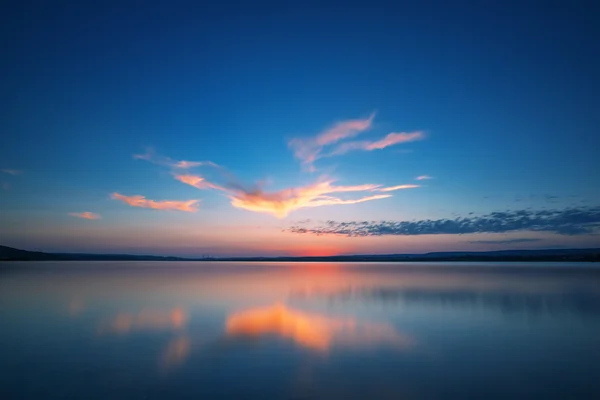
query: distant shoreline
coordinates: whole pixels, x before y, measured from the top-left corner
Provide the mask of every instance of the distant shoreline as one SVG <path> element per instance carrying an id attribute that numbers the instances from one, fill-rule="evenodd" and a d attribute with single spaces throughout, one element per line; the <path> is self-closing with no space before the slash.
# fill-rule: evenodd
<path id="1" fill-rule="evenodd" d="M 355 255 L 296 257 L 213 257 L 194 258 L 167 256 L 114 254 L 53 253 L 36 252 L 0 246 L 0 261 L 181 261 L 242 262 L 600 262 L 600 248 L 582 249 L 516 250 L 491 251 L 487 252 L 438 252 L 422 254 Z"/>

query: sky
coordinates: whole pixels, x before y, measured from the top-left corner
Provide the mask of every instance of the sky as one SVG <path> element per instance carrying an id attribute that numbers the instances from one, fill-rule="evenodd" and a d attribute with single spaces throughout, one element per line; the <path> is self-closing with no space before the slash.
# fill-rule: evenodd
<path id="1" fill-rule="evenodd" d="M 118 253 L 200 256 L 377 254 L 441 251 L 600 247 L 600 76 L 600 8 L 592 2 L 575 1 L 337 2 L 329 1 L 183 2 L 106 1 L 95 4 L 79 1 L 13 2 L 0 17 L 5 61 L 1 63 L 0 176 L 0 245 L 43 251 Z"/>

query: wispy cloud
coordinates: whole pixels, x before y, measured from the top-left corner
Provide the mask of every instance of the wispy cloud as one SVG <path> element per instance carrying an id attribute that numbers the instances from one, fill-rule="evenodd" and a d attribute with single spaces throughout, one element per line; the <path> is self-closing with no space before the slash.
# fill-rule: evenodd
<path id="1" fill-rule="evenodd" d="M 110 196 L 114 199 L 120 200 L 134 207 L 149 208 L 159 210 L 175 210 L 189 212 L 196 212 L 198 209 L 198 204 L 199 200 L 177 201 L 173 200 L 159 201 L 150 200 L 140 195 L 128 196 L 117 193 L 114 193 Z"/>
<path id="2" fill-rule="evenodd" d="M 329 129 L 312 138 L 295 138 L 289 141 L 288 145 L 294 152 L 295 157 L 299 159 L 304 163 L 309 165 L 313 163 L 316 159 L 320 157 L 323 147 L 339 142 L 340 140 L 353 137 L 370 128 L 375 115 L 371 114 L 367 119 L 358 119 L 339 122 Z"/>
<path id="3" fill-rule="evenodd" d="M 389 187 L 378 188 L 377 191 L 383 192 L 387 192 L 391 191 L 409 189 L 416 188 L 420 187 L 420 185 L 410 184 L 402 184 L 404 185 L 400 185 Z"/>
<path id="4" fill-rule="evenodd" d="M 369 151 L 382 149 L 397 144 L 421 140 L 425 137 L 424 133 L 419 131 L 406 133 L 405 132 L 399 133 L 390 133 L 382 139 L 375 141 L 353 141 L 339 144 L 328 156 L 336 155 L 340 155 L 352 150 L 360 150 Z"/>
<path id="5" fill-rule="evenodd" d="M 1 172 L 12 175 L 18 175 L 23 173 L 23 171 L 22 170 L 10 169 L 0 169 L 0 173 Z"/>
<path id="6" fill-rule="evenodd" d="M 309 185 L 284 189 L 279 191 L 269 192 L 256 187 L 249 189 L 239 184 L 234 184 L 227 187 L 214 184 L 200 176 L 188 175 L 174 177 L 182 182 L 200 189 L 214 189 L 224 192 L 234 207 L 251 211 L 270 214 L 282 219 L 293 211 L 304 208 L 332 205 L 343 205 L 354 204 L 391 197 L 389 194 L 376 194 L 353 199 L 344 199 L 330 194 L 336 193 L 359 192 L 369 192 L 378 191 L 381 185 L 367 184 L 352 186 L 335 186 L 332 179 L 321 179 L 315 183 Z"/>
<path id="7" fill-rule="evenodd" d="M 291 232 L 305 234 L 357 236 L 413 235 L 458 234 L 489 233 L 499 233 L 521 231 L 551 232 L 564 235 L 570 235 L 591 234 L 600 229 L 600 206 L 594 207 L 576 207 L 554 210 L 523 210 L 496 212 L 479 216 L 472 216 L 453 219 L 424 220 L 412 221 L 354 221 L 346 222 L 328 221 L 323 224 L 315 226 L 306 226 L 298 223 L 287 230 Z"/>
<path id="8" fill-rule="evenodd" d="M 74 213 L 69 213 L 70 216 L 78 217 L 79 218 L 91 220 L 96 220 L 101 218 L 100 215 L 97 214 L 92 212 L 86 212 L 88 211 L 79 213 L 72 212 Z"/>
<path id="9" fill-rule="evenodd" d="M 147 148 L 145 153 L 141 154 L 134 154 L 132 158 L 137 159 L 145 160 L 158 165 L 165 166 L 176 169 L 189 169 L 201 166 L 219 167 L 218 165 L 210 161 L 196 161 L 174 160 L 168 157 L 163 156 L 156 154 L 152 148 Z"/>
<path id="10" fill-rule="evenodd" d="M 415 180 L 429 180 L 434 178 L 428 175 L 422 175 L 417 177 L 416 176 Z"/>
<path id="11" fill-rule="evenodd" d="M 205 179 L 204 177 L 197 175 L 185 174 L 187 175 L 174 175 L 175 179 L 181 182 L 200 189 L 213 189 L 225 191 L 226 189 L 220 186 L 210 182 Z"/>

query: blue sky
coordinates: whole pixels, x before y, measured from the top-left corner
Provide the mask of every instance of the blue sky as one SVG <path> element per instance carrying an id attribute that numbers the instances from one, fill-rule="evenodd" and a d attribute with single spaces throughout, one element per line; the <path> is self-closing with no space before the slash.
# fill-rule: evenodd
<path id="1" fill-rule="evenodd" d="M 417 5 L 388 2 L 221 2 L 105 2 L 97 7 L 79 2 L 38 2 L 36 6 L 14 5 L 1 19 L 9 62 L 0 66 L 4 90 L 0 162 L 2 190 L 0 194 L 0 240 L 3 244 L 43 250 L 156 252 L 168 254 L 295 254 L 433 251 L 441 249 L 487 250 L 505 247 L 586 247 L 600 244 L 593 231 L 570 236 L 527 229 L 459 235 L 386 235 L 368 238 L 291 233 L 288 228 L 307 218 L 318 227 L 326 220 L 341 222 L 374 220 L 397 221 L 455 218 L 509 210 L 584 209 L 586 223 L 597 223 L 600 127 L 598 10 L 587 2 L 522 2 L 485 4 L 479 2 L 421 2 Z M 259 181 L 265 194 L 331 179 L 337 186 L 420 184 L 419 188 L 393 191 L 394 196 L 360 203 L 304 208 L 279 216 L 231 206 L 231 190 L 201 190 L 173 179 L 173 168 L 132 157 L 152 147 L 156 157 L 217 163 L 229 176 L 204 166 L 184 171 L 222 185 L 243 184 L 246 196 Z M 363 142 L 344 154 L 322 158 L 307 166 L 288 143 L 294 139 L 315 138 L 345 121 L 366 121 L 374 115 L 367 128 L 328 147 L 348 142 Z M 200 200 L 196 212 L 133 207 L 110 196 L 115 193 L 160 201 Z M 395 133 L 419 133 L 423 137 L 373 150 L 356 149 Z M 94 212 L 100 219 L 76 218 L 70 213 Z M 385 192 L 354 193 L 353 199 Z M 421 174 L 435 178 L 416 182 Z M 524 237 L 537 241 L 513 242 Z"/>

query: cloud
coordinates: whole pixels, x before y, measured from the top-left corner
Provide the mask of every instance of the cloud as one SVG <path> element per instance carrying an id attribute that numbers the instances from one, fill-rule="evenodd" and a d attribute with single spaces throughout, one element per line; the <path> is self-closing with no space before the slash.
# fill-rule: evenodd
<path id="1" fill-rule="evenodd" d="M 399 185 L 390 187 L 386 187 L 377 189 L 377 191 L 383 192 L 387 192 L 391 191 L 416 188 L 420 187 L 420 185 L 408 184 L 402 184 L 404 185 Z"/>
<path id="2" fill-rule="evenodd" d="M 552 232 L 563 235 L 570 235 L 593 234 L 600 226 L 600 206 L 594 207 L 574 207 L 556 210 L 523 210 L 496 212 L 479 216 L 472 216 L 453 219 L 406 221 L 358 221 L 344 222 L 328 221 L 320 226 L 306 227 L 302 224 L 297 224 L 287 230 L 296 233 L 324 235 L 366 236 L 401 235 L 467 234 L 480 233 L 500 233 L 518 231 Z"/>
<path id="3" fill-rule="evenodd" d="M 210 161 L 187 161 L 183 160 L 179 161 L 163 156 L 156 154 L 152 148 L 147 148 L 146 153 L 142 154 L 134 154 L 132 158 L 137 159 L 145 160 L 158 165 L 165 166 L 176 169 L 189 169 L 201 166 L 207 166 L 219 168 L 218 165 Z"/>
<path id="4" fill-rule="evenodd" d="M 374 195 L 353 199 L 344 200 L 337 197 L 325 195 L 333 192 L 328 189 L 319 189 L 320 184 L 305 187 L 285 189 L 277 192 L 270 193 L 261 191 L 245 192 L 240 192 L 230 195 L 231 204 L 235 207 L 252 211 L 272 214 L 279 218 L 283 218 L 291 212 L 302 208 L 326 206 L 327 205 L 343 205 L 354 204 L 391 197 L 391 195 Z"/>
<path id="5" fill-rule="evenodd" d="M 343 205 L 354 204 L 391 197 L 389 194 L 380 194 L 365 196 L 355 199 L 344 199 L 330 195 L 334 193 L 365 192 L 379 191 L 381 185 L 367 184 L 352 186 L 335 186 L 332 179 L 321 179 L 315 183 L 300 187 L 289 188 L 273 192 L 265 191 L 258 187 L 248 189 L 240 184 L 234 184 L 224 187 L 209 182 L 201 176 L 189 175 L 174 176 L 177 180 L 200 189 L 214 189 L 224 192 L 234 207 L 251 211 L 270 214 L 280 218 L 287 216 L 290 212 L 303 208 L 316 207 L 331 205 Z"/>
<path id="6" fill-rule="evenodd" d="M 369 151 L 383 149 L 389 146 L 402 143 L 410 142 L 423 139 L 425 135 L 419 131 L 407 133 L 404 132 L 400 133 L 391 133 L 384 137 L 384 138 L 377 141 L 355 141 L 343 143 L 337 146 L 328 156 L 336 155 L 340 155 L 352 150 L 362 150 Z"/>
<path id="7" fill-rule="evenodd" d="M 428 180 L 433 179 L 433 177 L 426 175 L 422 175 L 417 177 L 416 176 L 415 180 Z"/>
<path id="8" fill-rule="evenodd" d="M 185 174 L 187 175 L 174 175 L 175 179 L 181 182 L 200 189 L 206 189 L 227 190 L 220 186 L 210 182 L 205 179 L 204 177 L 197 175 Z"/>
<path id="9" fill-rule="evenodd" d="M 89 212 L 85 211 L 87 212 L 75 213 L 69 213 L 69 215 L 80 218 L 85 219 L 92 220 L 96 220 L 101 218 L 100 215 L 97 214 L 92 212 Z"/>
<path id="10" fill-rule="evenodd" d="M 509 244 L 522 243 L 537 242 L 542 240 L 543 239 L 535 238 L 516 238 L 514 239 L 510 239 L 488 240 L 483 240 L 469 241 L 469 243 L 478 244 Z"/>
<path id="11" fill-rule="evenodd" d="M 24 172 L 20 170 L 10 169 L 0 169 L 0 173 L 1 172 L 12 175 L 18 175 L 23 173 Z"/>
<path id="12" fill-rule="evenodd" d="M 288 146 L 294 150 L 294 156 L 306 164 L 312 164 L 320 155 L 321 151 L 325 146 L 333 144 L 343 139 L 354 137 L 362 132 L 371 128 L 375 114 L 374 113 L 365 119 L 358 119 L 339 122 L 332 127 L 313 138 L 295 138 L 289 141 Z"/>
<path id="13" fill-rule="evenodd" d="M 136 207 L 149 208 L 159 210 L 175 210 L 189 212 L 196 212 L 198 209 L 198 204 L 199 200 L 177 201 L 172 200 L 160 201 L 149 200 L 140 195 L 126 196 L 118 193 L 114 193 L 110 196 L 114 199 L 120 200 L 132 206 Z"/>

